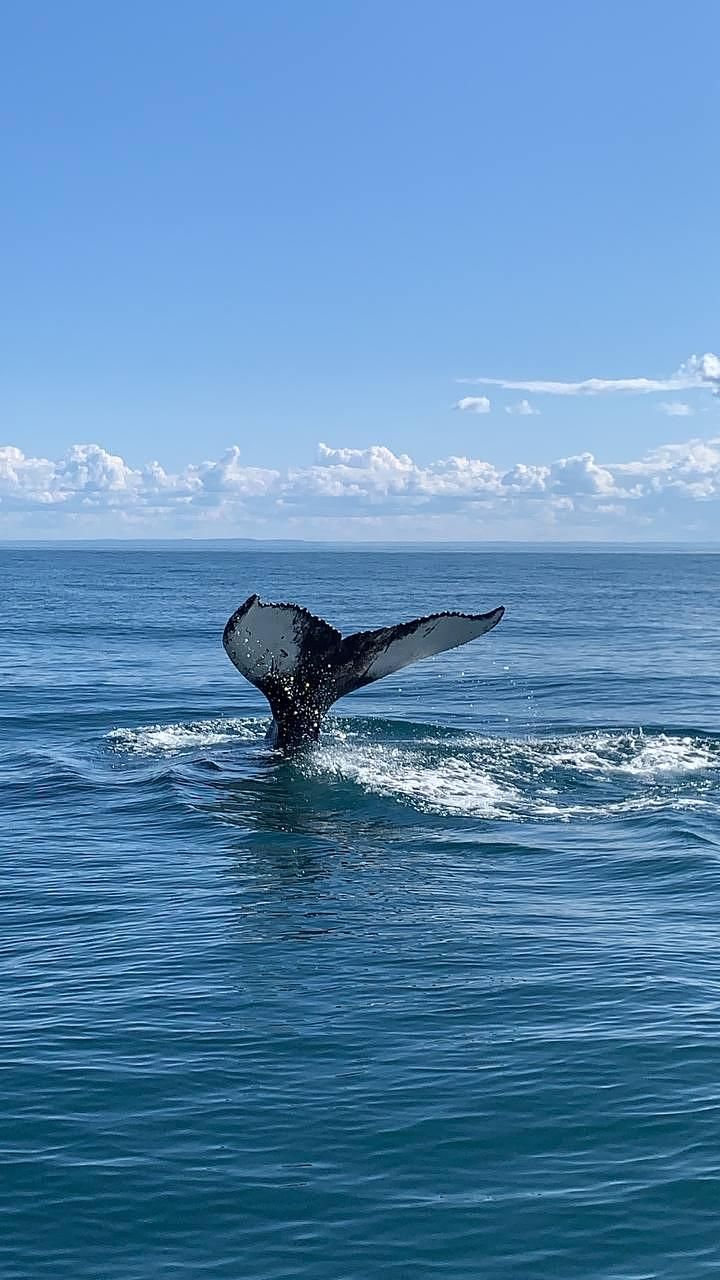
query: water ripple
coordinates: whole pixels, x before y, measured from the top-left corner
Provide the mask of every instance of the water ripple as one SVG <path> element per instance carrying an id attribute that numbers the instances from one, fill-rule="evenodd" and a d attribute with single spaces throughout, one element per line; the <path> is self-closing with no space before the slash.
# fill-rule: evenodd
<path id="1" fill-rule="evenodd" d="M 0 554 L 13 611 L 2 626 L 9 659 L 0 760 L 2 804 L 0 926 L 3 1092 L 0 1272 L 5 1280 L 144 1280 L 182 1275 L 234 1280 L 358 1280 L 434 1276 L 577 1280 L 699 1280 L 718 1271 L 717 1044 L 720 1033 L 720 735 L 716 645 L 720 557 L 320 553 L 151 549 Z M 378 625 L 396 610 L 400 574 L 406 614 L 488 598 L 512 605 L 495 639 L 366 690 L 329 720 L 320 746 L 290 762 L 267 748 L 265 706 L 226 664 L 217 636 L 231 608 L 261 582 L 280 597 L 301 596 L 343 625 Z M 32 639 L 39 589 L 58 625 L 52 652 Z"/>

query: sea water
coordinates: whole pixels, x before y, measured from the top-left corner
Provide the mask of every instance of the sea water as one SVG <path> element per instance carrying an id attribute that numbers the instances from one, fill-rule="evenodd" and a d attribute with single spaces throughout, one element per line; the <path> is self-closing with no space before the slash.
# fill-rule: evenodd
<path id="1" fill-rule="evenodd" d="M 10 547 L 0 550 L 0 846 L 0 1274 L 4 1280 L 291 1280 L 560 1277 L 614 1280 L 716 1276 L 720 1260 L 720 555 L 660 552 L 288 548 L 243 544 Z M 316 749 L 289 761 L 267 749 L 265 700 L 229 664 L 220 642 L 226 617 L 250 593 L 301 603 L 348 632 L 444 609 L 508 608 L 501 626 L 473 644 L 390 677 L 338 704 Z"/>

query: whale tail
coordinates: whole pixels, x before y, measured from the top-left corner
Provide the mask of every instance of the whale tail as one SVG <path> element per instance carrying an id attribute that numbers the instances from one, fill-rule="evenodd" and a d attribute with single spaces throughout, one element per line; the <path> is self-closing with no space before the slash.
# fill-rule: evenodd
<path id="1" fill-rule="evenodd" d="M 420 660 L 467 643 L 495 627 L 505 613 L 502 607 L 483 614 L 438 613 L 393 626 L 343 636 L 338 630 L 300 606 L 288 603 L 264 603 L 254 594 L 230 617 L 223 632 L 223 646 L 236 668 L 268 698 L 277 730 L 276 745 L 284 750 L 294 750 L 305 742 L 317 740 L 323 716 L 337 699 Z"/>

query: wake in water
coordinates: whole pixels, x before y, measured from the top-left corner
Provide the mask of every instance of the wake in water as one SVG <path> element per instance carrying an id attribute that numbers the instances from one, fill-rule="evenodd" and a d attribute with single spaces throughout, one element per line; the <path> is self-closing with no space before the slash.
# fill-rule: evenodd
<path id="1" fill-rule="evenodd" d="M 661 809 L 720 808 L 720 741 L 711 737 L 655 732 L 606 730 L 544 737 L 504 738 L 453 732 L 400 721 L 353 719 L 330 720 L 323 742 L 291 763 L 281 760 L 265 746 L 266 720 L 230 718 L 111 731 L 105 742 L 112 752 L 139 759 L 208 760 L 208 748 L 214 768 L 233 775 L 270 769 L 292 770 L 300 777 L 334 787 L 340 785 L 437 815 L 493 819 L 590 819 L 625 813 L 651 813 Z"/>

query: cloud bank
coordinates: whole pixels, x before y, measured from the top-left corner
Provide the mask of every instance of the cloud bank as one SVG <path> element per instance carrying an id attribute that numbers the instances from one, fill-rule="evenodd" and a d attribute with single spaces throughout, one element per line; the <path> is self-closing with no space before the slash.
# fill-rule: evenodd
<path id="1" fill-rule="evenodd" d="M 717 539 L 720 532 L 720 436 L 665 445 L 632 462 L 616 463 L 598 460 L 587 452 L 541 464 L 518 462 L 508 470 L 477 457 L 451 456 L 423 464 L 379 444 L 363 449 L 320 445 L 315 462 L 304 467 L 279 469 L 245 465 L 236 445 L 218 460 L 192 463 L 173 474 L 156 461 L 137 468 L 97 444 L 77 444 L 57 460 L 27 456 L 15 446 L 0 447 L 0 534 L 5 537 L 40 536 L 227 536 L 351 538 L 626 537 Z"/>

